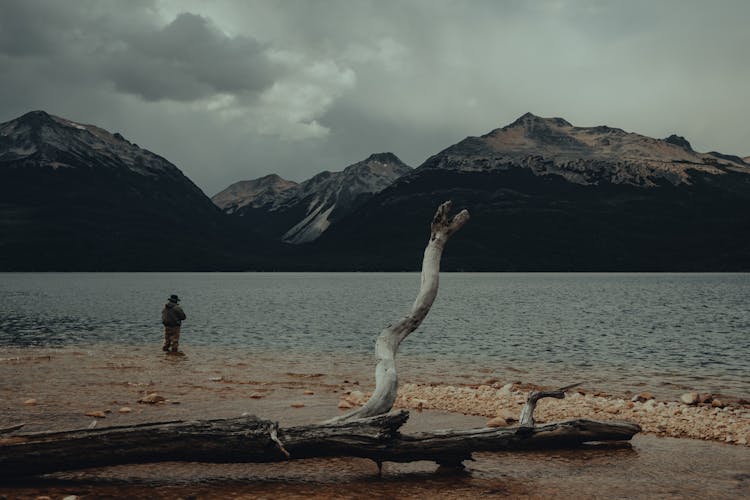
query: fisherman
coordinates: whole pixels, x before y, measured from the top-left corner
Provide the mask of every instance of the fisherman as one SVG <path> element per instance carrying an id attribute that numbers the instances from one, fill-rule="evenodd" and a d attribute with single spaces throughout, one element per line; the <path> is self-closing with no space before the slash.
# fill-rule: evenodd
<path id="1" fill-rule="evenodd" d="M 178 304 L 180 300 L 177 295 L 172 294 L 169 298 L 162 311 L 162 322 L 165 328 L 163 351 L 174 353 L 178 353 L 178 348 L 180 333 L 181 322 L 186 319 L 186 315 L 182 309 Z"/>

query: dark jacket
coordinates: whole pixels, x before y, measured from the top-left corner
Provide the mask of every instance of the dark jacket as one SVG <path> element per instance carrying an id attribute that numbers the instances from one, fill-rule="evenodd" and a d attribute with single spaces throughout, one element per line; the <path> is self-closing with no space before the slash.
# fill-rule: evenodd
<path id="1" fill-rule="evenodd" d="M 167 302 L 164 307 L 162 311 L 162 322 L 164 326 L 177 327 L 181 325 L 181 321 L 186 319 L 186 316 L 181 307 L 177 304 L 173 302 Z"/>

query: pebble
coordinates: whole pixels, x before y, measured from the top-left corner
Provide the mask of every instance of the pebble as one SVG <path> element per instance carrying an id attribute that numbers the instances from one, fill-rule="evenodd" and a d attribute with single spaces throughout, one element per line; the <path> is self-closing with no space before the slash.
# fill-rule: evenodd
<path id="1" fill-rule="evenodd" d="M 118 413 L 124 414 L 133 412 L 131 411 L 133 410 L 129 407 L 123 407 L 118 410 Z"/>
<path id="2" fill-rule="evenodd" d="M 252 399 L 259 399 L 264 397 L 264 394 L 257 392 L 253 392 L 249 397 Z"/>
<path id="3" fill-rule="evenodd" d="M 70 495 L 65 497 L 61 500 L 79 500 L 80 498 L 79 496 L 75 495 Z"/>
<path id="4" fill-rule="evenodd" d="M 293 408 L 301 408 L 305 406 L 303 403 L 302 403 L 296 402 L 298 403 L 292 403 L 290 406 Z"/>
<path id="5" fill-rule="evenodd" d="M 502 397 L 509 397 L 511 394 L 511 392 L 513 385 L 512 383 L 507 383 L 509 384 L 505 384 L 498 392 L 498 395 Z"/>
<path id="6" fill-rule="evenodd" d="M 633 396 L 630 401 L 637 402 L 645 402 L 649 400 L 653 400 L 654 398 L 653 394 L 649 392 L 642 392 Z"/>
<path id="7" fill-rule="evenodd" d="M 338 405 L 338 408 L 341 409 L 349 409 L 353 408 L 353 405 L 349 402 L 345 400 L 341 400 Z"/>
<path id="8" fill-rule="evenodd" d="M 146 404 L 154 404 L 166 401 L 164 397 L 156 393 L 151 393 L 138 400 L 139 403 Z"/>
<path id="9" fill-rule="evenodd" d="M 353 404 L 358 405 L 362 403 L 365 399 L 365 396 L 363 392 L 358 390 L 352 390 L 347 397 L 347 399 Z"/>
<path id="10" fill-rule="evenodd" d="M 32 398 L 24 401 L 24 404 L 32 406 L 37 404 L 37 400 Z"/>
<path id="11" fill-rule="evenodd" d="M 486 423 L 486 427 L 503 427 L 508 425 L 508 423 L 505 418 L 501 417 L 496 417 L 491 419 Z"/>
<path id="12" fill-rule="evenodd" d="M 699 396 L 699 403 L 705 404 L 708 403 L 712 403 L 713 399 L 713 395 L 708 393 L 704 393 Z"/>
<path id="13" fill-rule="evenodd" d="M 99 418 L 105 418 L 106 416 L 105 412 L 101 411 L 93 411 L 85 413 L 85 416 L 87 416 Z"/>
<path id="14" fill-rule="evenodd" d="M 515 412 L 511 410 L 503 409 L 497 412 L 497 417 L 503 418 L 509 424 L 514 422 L 518 422 L 520 416 L 520 412 Z"/>
<path id="15" fill-rule="evenodd" d="M 686 404 L 691 405 L 697 404 L 699 402 L 700 398 L 699 394 L 695 392 L 690 392 L 692 393 L 687 393 L 683 394 L 680 398 L 681 401 Z"/>
<path id="16" fill-rule="evenodd" d="M 303 391 L 303 394 L 306 395 L 313 395 L 315 394 L 314 391 L 310 390 L 307 390 Z"/>

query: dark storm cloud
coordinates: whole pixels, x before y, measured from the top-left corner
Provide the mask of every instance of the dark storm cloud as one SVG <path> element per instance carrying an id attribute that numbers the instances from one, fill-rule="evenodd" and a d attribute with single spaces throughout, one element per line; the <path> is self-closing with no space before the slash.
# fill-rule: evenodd
<path id="1" fill-rule="evenodd" d="M 116 4 L 81 2 L 48 2 L 22 0 L 4 2 L 0 26 L 0 54 L 20 64 L 32 63 L 46 57 L 57 72 L 84 73 L 87 81 L 108 81 L 119 91 L 136 95 L 150 101 L 169 99 L 180 101 L 194 101 L 222 93 L 252 93 L 267 88 L 282 71 L 267 59 L 264 46 L 249 36 L 227 36 L 206 17 L 183 12 L 166 25 L 160 26 L 155 21 L 153 2 L 128 3 L 131 14 L 122 18 Z M 106 4 L 112 10 L 102 9 Z"/>
<path id="2" fill-rule="evenodd" d="M 468 135 L 478 135 L 508 123 L 525 112 L 562 117 L 579 126 L 606 124 L 659 138 L 674 133 L 686 136 L 696 148 L 748 156 L 747 127 L 750 105 L 746 82 L 750 79 L 749 1 L 706 2 L 687 0 L 642 1 L 572 0 L 315 0 L 137 0 L 0 0 L 0 122 L 37 108 L 116 131 L 171 160 L 211 195 L 232 182 L 274 172 L 294 180 L 307 179 L 322 169 L 338 170 L 375 152 L 390 150 L 415 167 L 431 155 Z"/>
<path id="3" fill-rule="evenodd" d="M 145 33 L 128 40 L 123 40 L 109 51 L 104 73 L 113 81 L 117 89 L 138 95 L 148 100 L 172 99 L 179 100 L 193 100 L 207 97 L 217 93 L 236 93 L 260 91 L 274 82 L 274 73 L 279 72 L 268 60 L 260 43 L 248 37 L 230 37 L 221 32 L 208 18 L 184 12 L 163 28 Z"/>

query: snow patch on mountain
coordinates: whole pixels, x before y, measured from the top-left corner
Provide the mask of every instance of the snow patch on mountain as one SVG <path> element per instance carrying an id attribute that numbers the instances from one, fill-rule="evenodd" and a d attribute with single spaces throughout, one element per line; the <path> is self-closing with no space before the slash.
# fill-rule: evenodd
<path id="1" fill-rule="evenodd" d="M 301 221 L 286 232 L 281 240 L 289 243 L 298 244 L 314 241 L 318 237 L 330 226 L 331 222 L 329 218 L 335 207 L 335 205 L 330 206 L 329 208 L 321 212 L 323 205 L 312 205 L 312 212 Z"/>
<path id="2" fill-rule="evenodd" d="M 412 170 L 392 153 L 381 153 L 373 155 L 338 172 L 324 171 L 299 184 L 287 181 L 274 174 L 253 180 L 235 183 L 213 197 L 214 203 L 227 213 L 243 216 L 251 209 L 263 209 L 270 216 L 280 216 L 301 211 L 305 214 L 290 227 L 285 227 L 281 233 L 283 241 L 296 244 L 315 240 L 342 216 L 354 207 L 362 196 L 374 194 L 381 191 Z"/>

